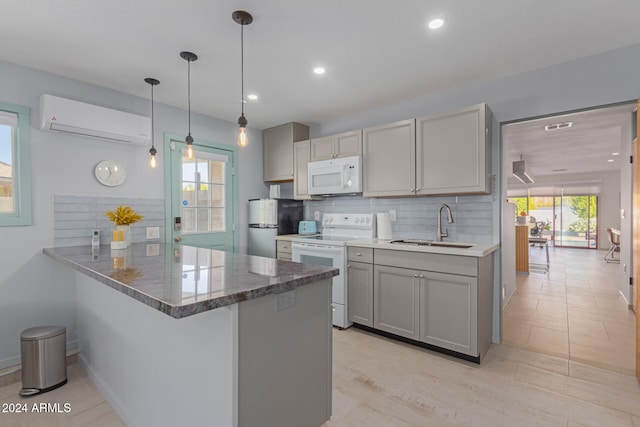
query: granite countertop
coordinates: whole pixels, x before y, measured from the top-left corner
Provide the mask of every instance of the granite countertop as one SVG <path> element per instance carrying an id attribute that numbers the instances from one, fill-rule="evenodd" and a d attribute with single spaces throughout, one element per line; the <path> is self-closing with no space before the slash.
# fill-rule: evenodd
<path id="1" fill-rule="evenodd" d="M 285 291 L 338 275 L 340 270 L 329 267 L 303 264 L 262 257 L 239 254 L 183 245 L 166 245 L 162 243 L 134 243 L 128 249 L 111 250 L 109 245 L 93 249 L 89 246 L 53 248 L 43 249 L 43 253 L 104 284 L 145 304 L 177 319 L 247 300 Z"/>
<path id="2" fill-rule="evenodd" d="M 365 239 L 348 241 L 347 246 L 363 247 L 377 249 L 385 249 L 440 254 L 476 257 L 484 257 L 497 250 L 501 246 L 497 243 L 470 243 L 446 241 L 441 243 L 445 243 L 469 245 L 472 247 L 466 248 L 428 246 L 404 244 L 393 244 L 388 240 L 380 240 L 375 238 L 373 239 Z"/>

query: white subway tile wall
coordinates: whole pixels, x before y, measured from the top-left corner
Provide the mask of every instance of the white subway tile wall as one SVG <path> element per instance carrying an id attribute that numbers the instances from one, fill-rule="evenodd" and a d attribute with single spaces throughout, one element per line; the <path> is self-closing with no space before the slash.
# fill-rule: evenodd
<path id="1" fill-rule="evenodd" d="M 93 230 L 100 230 L 100 244 L 105 245 L 110 244 L 113 224 L 104 214 L 120 205 L 126 205 L 131 207 L 145 218 L 141 221 L 131 226 L 132 242 L 141 242 L 146 241 L 146 227 L 160 227 L 160 240 L 164 240 L 165 230 L 165 199 L 118 198 L 113 197 L 70 196 L 54 195 L 54 247 L 81 246 L 90 246 Z"/>
<path id="2" fill-rule="evenodd" d="M 492 243 L 492 195 L 481 196 L 424 197 L 406 198 L 365 198 L 357 196 L 339 196 L 317 201 L 305 201 L 305 219 L 314 220 L 314 211 L 318 211 L 322 214 L 327 213 L 378 213 L 396 210 L 396 221 L 391 223 L 392 227 L 392 234 L 394 239 L 403 239 L 410 238 L 434 240 L 436 236 L 438 210 L 441 204 L 445 203 L 451 207 L 454 223 L 447 223 L 446 212 L 442 212 L 442 227 L 448 229 L 449 236 L 444 240 L 477 243 Z M 317 227 L 322 228 L 319 221 Z"/>

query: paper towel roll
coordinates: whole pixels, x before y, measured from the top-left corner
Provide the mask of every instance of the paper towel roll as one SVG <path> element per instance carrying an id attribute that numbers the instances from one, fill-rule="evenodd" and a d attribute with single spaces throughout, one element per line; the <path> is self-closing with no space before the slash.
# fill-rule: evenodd
<path id="1" fill-rule="evenodd" d="M 385 212 L 386 213 L 377 213 L 377 229 L 378 239 L 383 240 L 391 240 L 392 238 L 391 220 L 390 219 L 389 213 Z"/>

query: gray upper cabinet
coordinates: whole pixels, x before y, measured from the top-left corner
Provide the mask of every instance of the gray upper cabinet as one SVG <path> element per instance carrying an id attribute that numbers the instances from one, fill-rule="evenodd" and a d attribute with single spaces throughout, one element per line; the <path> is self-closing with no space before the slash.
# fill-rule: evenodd
<path id="1" fill-rule="evenodd" d="M 294 179 L 294 144 L 295 142 L 309 139 L 309 128 L 301 124 L 293 122 L 263 130 L 263 181 L 290 181 Z"/>
<path id="2" fill-rule="evenodd" d="M 343 157 L 358 156 L 362 154 L 362 130 L 357 130 L 326 137 L 311 140 L 311 161 L 317 161 Z"/>
<path id="3" fill-rule="evenodd" d="M 479 104 L 445 114 L 416 119 L 416 195 L 481 194 L 491 192 L 491 141 L 489 132 L 492 113 L 485 104 Z"/>
<path id="4" fill-rule="evenodd" d="M 294 199 L 300 200 L 323 199 L 318 196 L 309 196 L 308 191 L 308 167 L 307 165 L 310 160 L 310 140 L 305 140 L 294 143 Z"/>
<path id="5" fill-rule="evenodd" d="M 368 197 L 396 196 L 411 195 L 415 194 L 416 149 L 415 138 L 415 119 L 410 119 L 379 126 L 363 129 L 363 196 Z"/>

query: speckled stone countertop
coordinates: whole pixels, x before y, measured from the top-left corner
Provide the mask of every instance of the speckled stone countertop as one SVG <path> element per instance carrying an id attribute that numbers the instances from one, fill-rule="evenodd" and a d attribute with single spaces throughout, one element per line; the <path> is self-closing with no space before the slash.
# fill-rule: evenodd
<path id="1" fill-rule="evenodd" d="M 89 246 L 53 248 L 43 249 L 43 253 L 102 283 L 147 305 L 177 319 L 247 300 L 285 291 L 338 275 L 339 270 L 329 267 L 303 264 L 182 245 L 171 246 L 160 243 L 135 243 L 127 249 L 111 250 L 109 246 L 101 246 L 94 250 Z"/>

